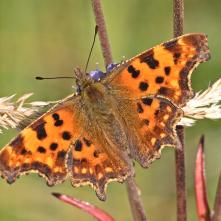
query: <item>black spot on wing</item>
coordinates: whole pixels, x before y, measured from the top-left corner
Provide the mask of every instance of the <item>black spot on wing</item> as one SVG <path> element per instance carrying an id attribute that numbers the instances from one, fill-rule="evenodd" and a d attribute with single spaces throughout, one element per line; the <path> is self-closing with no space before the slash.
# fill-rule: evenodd
<path id="1" fill-rule="evenodd" d="M 35 122 L 35 123 L 31 125 L 31 127 L 36 133 L 38 139 L 41 140 L 42 140 L 47 137 L 47 134 L 45 128 L 45 124 L 46 122 L 42 119 L 39 120 Z"/>
<path id="2" fill-rule="evenodd" d="M 52 116 L 55 121 L 54 125 L 57 127 L 61 126 L 62 124 L 63 126 L 63 120 L 61 120 L 59 114 L 58 113 L 54 113 L 53 115 L 52 113 Z"/>
<path id="3" fill-rule="evenodd" d="M 58 115 L 60 114 L 54 113 L 52 116 L 55 121 L 58 120 L 59 120 L 60 116 Z"/>
<path id="4" fill-rule="evenodd" d="M 168 75 L 170 74 L 171 68 L 172 67 L 166 66 L 164 69 L 165 75 L 169 76 Z"/>
<path id="5" fill-rule="evenodd" d="M 58 120 L 53 124 L 57 127 L 63 125 L 63 120 Z"/>
<path id="6" fill-rule="evenodd" d="M 140 56 L 140 62 L 143 63 L 143 62 L 147 64 L 149 67 L 149 68 L 154 69 L 156 69 L 159 65 L 159 61 L 154 58 L 154 54 L 153 50 L 150 50 Z"/>
<path id="7" fill-rule="evenodd" d="M 46 153 L 46 149 L 44 147 L 40 146 L 39 146 L 37 150 L 39 153 Z"/>
<path id="8" fill-rule="evenodd" d="M 164 78 L 161 76 L 157 76 L 159 77 L 156 77 L 155 82 L 159 84 L 160 84 L 164 82 Z"/>
<path id="9" fill-rule="evenodd" d="M 130 74 L 131 74 L 132 78 L 137 78 L 139 76 L 140 72 L 140 71 L 135 69 L 134 66 L 131 65 L 127 67 L 129 68 L 127 69 Z"/>
<path id="10" fill-rule="evenodd" d="M 50 148 L 52 151 L 56 150 L 58 146 L 58 144 L 53 142 L 52 144 L 51 142 Z"/>
<path id="11" fill-rule="evenodd" d="M 148 105 L 150 106 L 152 103 L 153 99 L 151 98 L 142 98 L 142 100 L 143 104 Z"/>
<path id="12" fill-rule="evenodd" d="M 70 140 L 71 139 L 71 135 L 70 132 L 66 131 L 65 130 L 62 134 L 62 138 L 65 140 Z"/>
<path id="13" fill-rule="evenodd" d="M 142 91 L 146 91 L 148 89 L 149 85 L 145 82 L 140 82 L 139 87 L 140 90 Z"/>
<path id="14" fill-rule="evenodd" d="M 80 140 L 76 140 L 75 145 L 74 143 L 75 149 L 75 151 L 81 151 L 82 150 L 82 146 L 83 146 L 81 141 Z"/>

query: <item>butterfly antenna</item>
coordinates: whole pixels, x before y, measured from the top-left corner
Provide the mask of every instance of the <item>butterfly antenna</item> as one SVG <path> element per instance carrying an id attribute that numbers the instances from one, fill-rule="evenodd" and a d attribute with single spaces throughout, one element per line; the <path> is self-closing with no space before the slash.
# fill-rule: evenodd
<path id="1" fill-rule="evenodd" d="M 61 77 L 44 77 L 36 76 L 35 79 L 38 80 L 52 79 L 73 79 L 74 77 L 65 76 Z"/>
<path id="2" fill-rule="evenodd" d="M 91 55 L 95 42 L 98 31 L 98 25 L 95 26 L 95 31 L 93 40 L 91 48 L 89 54 L 85 68 L 85 73 L 86 73 L 90 59 Z"/>

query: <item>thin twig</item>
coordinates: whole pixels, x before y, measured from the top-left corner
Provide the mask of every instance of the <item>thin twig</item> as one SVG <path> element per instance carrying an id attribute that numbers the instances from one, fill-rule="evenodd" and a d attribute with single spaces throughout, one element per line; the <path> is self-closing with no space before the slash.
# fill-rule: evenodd
<path id="1" fill-rule="evenodd" d="M 133 177 L 129 177 L 126 182 L 128 194 L 129 199 L 134 221 L 147 221 L 147 219 L 144 208 L 142 205 L 142 203 L 140 197 L 139 190 L 137 186 Z"/>
<path id="2" fill-rule="evenodd" d="M 98 26 L 98 32 L 100 40 L 103 53 L 104 60 L 106 66 L 111 63 L 113 63 L 111 51 L 107 33 L 105 25 L 105 22 L 103 14 L 101 5 L 100 0 L 92 0 L 92 4 L 94 12 L 96 23 Z M 127 187 L 128 196 L 134 220 L 135 221 L 147 221 L 147 219 L 144 211 L 145 211 L 140 199 L 139 192 L 134 179 L 133 176 L 126 181 Z"/>
<path id="3" fill-rule="evenodd" d="M 217 189 L 216 196 L 214 206 L 214 208 L 211 221 L 219 221 L 221 217 L 221 175 L 220 173 Z"/>
<path id="4" fill-rule="evenodd" d="M 185 176 L 185 157 L 184 132 L 184 128 L 181 126 L 177 126 L 177 131 L 178 137 L 180 141 L 180 148 L 175 150 L 175 154 L 176 174 L 176 178 L 177 198 L 177 221 L 186 221 L 187 219 L 186 204 L 186 197 Z M 183 34 L 184 11 L 184 0 L 173 0 L 173 27 L 174 37 L 177 37 Z"/>
<path id="5" fill-rule="evenodd" d="M 92 0 L 92 5 L 95 17 L 96 23 L 98 27 L 98 33 L 101 45 L 103 56 L 106 68 L 109 64 L 113 63 L 112 55 L 108 38 L 105 22 L 103 13 L 101 5 L 100 0 Z"/>
<path id="6" fill-rule="evenodd" d="M 177 221 L 185 221 L 187 220 L 186 211 L 186 197 L 185 178 L 185 162 L 184 143 L 184 128 L 181 126 L 177 126 L 177 134 L 180 141 L 180 145 L 179 149 L 176 149 L 175 151 L 175 155 L 176 175 L 176 179 L 177 197 Z"/>
<path id="7" fill-rule="evenodd" d="M 177 37 L 183 34 L 184 20 L 184 0 L 173 0 L 173 29 L 174 37 Z"/>

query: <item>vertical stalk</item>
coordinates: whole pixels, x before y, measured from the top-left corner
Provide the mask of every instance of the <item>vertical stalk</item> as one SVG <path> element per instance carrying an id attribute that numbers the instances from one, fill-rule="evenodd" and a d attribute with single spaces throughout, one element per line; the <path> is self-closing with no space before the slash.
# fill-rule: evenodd
<path id="1" fill-rule="evenodd" d="M 148 221 L 146 216 L 144 208 L 141 201 L 139 192 L 140 192 L 137 186 L 133 177 L 129 177 L 126 182 L 127 189 L 128 195 L 129 200 L 134 221 Z"/>
<path id="2" fill-rule="evenodd" d="M 113 63 L 112 55 L 110 46 L 107 33 L 104 17 L 101 5 L 100 0 L 92 0 L 92 4 L 93 10 L 95 16 L 95 20 L 98 27 L 98 33 L 102 50 L 104 60 L 106 68 L 108 66 L 106 65 Z"/>
<path id="3" fill-rule="evenodd" d="M 187 220 L 186 203 L 186 194 L 185 175 L 185 162 L 184 143 L 184 129 L 182 126 L 178 126 L 177 129 L 177 134 L 180 141 L 180 148 L 182 149 L 176 149 L 175 152 L 175 158 L 176 176 L 176 180 L 177 198 L 177 221 L 185 221 Z"/>
<path id="4" fill-rule="evenodd" d="M 113 63 L 110 45 L 109 42 L 103 13 L 101 5 L 100 0 L 92 0 L 92 5 L 95 17 L 96 23 L 98 26 L 98 32 L 104 59 L 106 68 L 108 64 Z M 144 208 L 141 202 L 139 191 L 136 185 L 135 181 L 133 177 L 129 177 L 126 182 L 128 196 L 134 221 L 147 221 Z"/>
<path id="5" fill-rule="evenodd" d="M 217 188 L 215 201 L 214 206 L 213 212 L 212 216 L 211 221 L 219 221 L 221 218 L 221 174 L 220 174 Z"/>
<path id="6" fill-rule="evenodd" d="M 184 129 L 182 126 L 178 126 L 177 129 L 177 134 L 180 141 L 180 149 L 176 149 L 175 152 L 176 175 L 176 179 L 177 199 L 177 221 L 186 221 L 187 219 L 186 204 L 186 196 L 185 175 L 185 154 L 184 133 Z M 184 0 L 173 0 L 173 29 L 174 37 L 177 37 L 183 34 L 184 13 Z"/>
<path id="7" fill-rule="evenodd" d="M 174 37 L 177 37 L 183 34 L 184 24 L 184 0 L 173 0 L 173 33 Z"/>

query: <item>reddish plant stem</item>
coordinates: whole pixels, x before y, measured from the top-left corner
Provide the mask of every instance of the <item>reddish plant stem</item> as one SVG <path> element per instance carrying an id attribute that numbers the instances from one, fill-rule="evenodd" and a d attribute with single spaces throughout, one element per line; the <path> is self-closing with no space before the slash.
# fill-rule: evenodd
<path id="1" fill-rule="evenodd" d="M 217 189 L 216 196 L 214 206 L 213 212 L 212 216 L 211 221 L 220 221 L 221 217 L 221 175 L 220 173 Z"/>
<path id="2" fill-rule="evenodd" d="M 196 157 L 195 168 L 195 193 L 197 212 L 199 221 L 211 221 L 210 216 L 210 210 L 208 202 L 207 193 L 206 181 L 205 174 L 205 163 L 204 144 L 204 136 L 202 136 L 198 145 L 198 149 Z"/>
<path id="3" fill-rule="evenodd" d="M 112 55 L 110 46 L 106 29 L 104 17 L 101 5 L 100 0 L 92 0 L 92 4 L 95 17 L 96 23 L 98 26 L 98 32 L 102 50 L 103 52 L 103 57 L 105 62 L 106 68 L 108 64 L 113 63 Z M 139 191 L 136 185 L 135 181 L 133 177 L 129 177 L 126 182 L 128 196 L 134 221 L 147 221 L 144 208 L 141 201 Z"/>
<path id="4" fill-rule="evenodd" d="M 112 55 L 108 38 L 106 27 L 105 23 L 104 16 L 101 5 L 100 0 L 92 0 L 92 5 L 95 17 L 96 23 L 98 26 L 98 33 L 101 45 L 103 56 L 105 64 L 106 68 L 108 64 L 113 63 Z"/>
<path id="5" fill-rule="evenodd" d="M 99 208 L 92 205 L 87 202 L 79 200 L 69 196 L 58 193 L 52 193 L 53 197 L 54 196 L 61 201 L 71 205 L 72 206 L 82 210 L 82 211 L 86 212 L 92 216 L 98 221 L 114 221 L 116 220 L 107 213 Z"/>
<path id="6" fill-rule="evenodd" d="M 177 221 L 186 221 L 187 219 L 186 204 L 186 197 L 185 176 L 185 157 L 184 132 L 184 128 L 180 126 L 178 127 L 177 128 L 177 134 L 180 141 L 180 148 L 175 150 L 175 156 L 176 174 L 176 178 L 177 198 Z M 174 37 L 177 37 L 183 34 L 184 13 L 184 0 L 173 0 L 173 27 Z"/>

